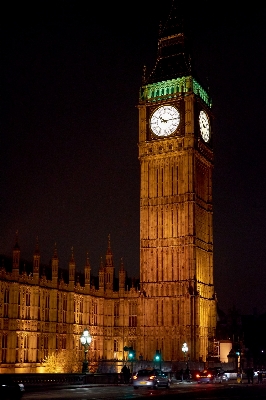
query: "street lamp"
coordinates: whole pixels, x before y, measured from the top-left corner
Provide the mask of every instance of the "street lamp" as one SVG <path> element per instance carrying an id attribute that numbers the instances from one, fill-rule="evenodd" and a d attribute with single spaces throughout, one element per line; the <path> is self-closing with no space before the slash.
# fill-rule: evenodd
<path id="1" fill-rule="evenodd" d="M 92 338 L 87 328 L 83 331 L 83 332 L 80 338 L 80 343 L 81 341 L 82 346 L 84 346 L 84 358 L 82 370 L 82 373 L 87 373 L 89 372 L 88 367 L 88 362 L 87 358 L 88 348 L 91 343 L 92 339 Z"/>
<path id="2" fill-rule="evenodd" d="M 182 352 L 184 353 L 185 357 L 185 361 L 187 361 L 187 357 L 188 347 L 187 343 L 183 343 L 182 348 Z"/>

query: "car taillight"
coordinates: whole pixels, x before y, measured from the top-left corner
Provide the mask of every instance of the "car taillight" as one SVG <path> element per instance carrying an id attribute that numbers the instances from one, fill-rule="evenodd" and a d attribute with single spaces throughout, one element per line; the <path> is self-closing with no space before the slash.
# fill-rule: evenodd
<path id="1" fill-rule="evenodd" d="M 137 377 L 136 374 L 135 376 L 134 374 L 133 379 L 135 379 L 136 381 Z"/>
<path id="2" fill-rule="evenodd" d="M 211 378 L 213 376 L 210 374 L 208 374 L 207 377 Z"/>

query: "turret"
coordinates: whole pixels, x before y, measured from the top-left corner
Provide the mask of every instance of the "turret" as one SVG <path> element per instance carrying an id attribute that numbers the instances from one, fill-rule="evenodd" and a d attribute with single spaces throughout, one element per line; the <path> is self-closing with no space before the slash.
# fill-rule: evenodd
<path id="1" fill-rule="evenodd" d="M 119 272 L 119 291 L 124 291 L 125 289 L 126 272 L 125 271 L 123 262 L 123 258 L 121 258 L 121 260 Z"/>
<path id="2" fill-rule="evenodd" d="M 90 287 L 90 279 L 91 269 L 89 259 L 88 253 L 87 252 L 86 262 L 85 269 L 84 267 L 85 277 L 85 287 L 86 291 L 89 291 Z"/>
<path id="3" fill-rule="evenodd" d="M 114 275 L 113 254 L 112 254 L 110 242 L 110 233 L 108 236 L 108 244 L 106 256 L 105 269 L 105 286 L 106 290 L 113 290 L 114 276 Z"/>
<path id="4" fill-rule="evenodd" d="M 16 276 L 14 277 L 18 278 L 19 272 L 20 254 L 20 248 L 18 242 L 18 230 L 16 233 L 16 240 L 15 245 L 13 249 L 13 260 L 12 273 Z"/>
<path id="5" fill-rule="evenodd" d="M 39 280 L 40 266 L 40 254 L 39 245 L 38 236 L 36 239 L 36 243 L 35 250 L 33 256 L 33 278 L 36 282 L 37 281 Z"/>
<path id="6" fill-rule="evenodd" d="M 57 285 L 58 279 L 58 271 L 59 261 L 57 251 L 57 247 L 55 242 L 54 249 L 54 253 L 52 259 L 52 281 L 54 285 Z"/>
<path id="7" fill-rule="evenodd" d="M 73 287 L 74 287 L 75 279 L 75 266 L 76 268 L 74 257 L 73 247 L 72 246 L 71 253 L 71 257 L 69 263 L 69 285 Z"/>
<path id="8" fill-rule="evenodd" d="M 101 258 L 101 259 L 99 271 L 99 290 L 104 290 L 104 267 L 102 257 Z"/>

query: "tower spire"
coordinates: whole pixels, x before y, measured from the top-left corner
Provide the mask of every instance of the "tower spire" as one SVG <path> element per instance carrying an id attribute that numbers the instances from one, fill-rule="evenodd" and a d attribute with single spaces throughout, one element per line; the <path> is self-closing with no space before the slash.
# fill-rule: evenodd
<path id="1" fill-rule="evenodd" d="M 166 20 L 165 25 L 160 22 L 159 29 L 159 38 L 170 36 L 177 34 L 184 31 L 184 15 L 186 12 L 184 5 L 179 4 L 177 5 L 175 0 L 172 0 L 170 11 Z"/>
<path id="2" fill-rule="evenodd" d="M 188 41 L 185 35 L 184 28 L 184 21 L 183 17 L 185 13 L 185 7 L 179 4 L 177 5 L 175 0 L 173 0 L 169 14 L 166 20 L 165 24 L 160 24 L 159 33 L 157 58 L 156 63 L 150 75 L 147 80 L 147 83 L 154 83 L 178 78 L 184 76 L 188 76 L 192 74 L 191 59 L 189 51 Z"/>

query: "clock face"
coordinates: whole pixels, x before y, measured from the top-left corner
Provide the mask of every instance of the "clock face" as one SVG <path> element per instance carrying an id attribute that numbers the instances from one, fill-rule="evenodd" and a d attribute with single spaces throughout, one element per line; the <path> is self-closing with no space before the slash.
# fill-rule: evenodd
<path id="1" fill-rule="evenodd" d="M 206 112 L 204 111 L 200 111 L 199 116 L 199 120 L 200 132 L 202 137 L 205 142 L 208 142 L 210 138 L 210 124 L 208 116 Z"/>
<path id="2" fill-rule="evenodd" d="M 178 110 L 174 107 L 169 105 L 165 105 L 158 108 L 154 111 L 150 119 L 150 127 L 153 133 L 158 136 L 162 137 L 171 135 L 177 128 L 180 122 L 180 114 Z"/>

